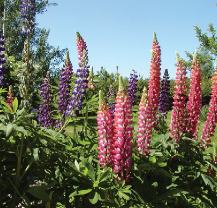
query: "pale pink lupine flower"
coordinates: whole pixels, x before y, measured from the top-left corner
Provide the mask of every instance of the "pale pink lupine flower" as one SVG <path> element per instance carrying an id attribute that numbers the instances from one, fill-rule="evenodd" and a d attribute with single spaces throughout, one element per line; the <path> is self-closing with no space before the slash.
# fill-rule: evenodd
<path id="1" fill-rule="evenodd" d="M 149 103 L 146 86 L 145 88 L 144 86 L 142 97 L 139 106 L 139 110 L 138 115 L 139 113 L 138 119 L 139 117 L 138 126 L 138 135 L 137 133 L 138 140 L 136 141 L 137 143 L 137 152 L 141 155 L 146 155 L 150 153 L 150 143 L 152 132 L 153 127 L 152 112 L 151 105 L 150 107 Z"/>
<path id="2" fill-rule="evenodd" d="M 195 50 L 194 54 L 192 67 L 191 72 L 190 86 L 189 97 L 187 104 L 187 126 L 186 130 L 192 137 L 192 139 L 196 140 L 197 136 L 197 131 L 198 127 L 197 125 L 199 120 L 200 112 L 202 102 L 202 98 L 201 79 L 201 71 L 200 67 L 199 62 L 197 59 L 197 53 Z"/>
<path id="3" fill-rule="evenodd" d="M 161 50 L 158 42 L 156 36 L 156 34 L 154 33 L 152 50 L 151 51 L 151 60 L 150 71 L 149 88 L 148 90 L 149 104 L 152 108 L 152 112 L 153 118 L 154 128 L 157 124 L 155 122 L 157 114 L 158 105 L 158 101 L 160 90 L 160 75 L 161 67 L 160 69 L 161 63 Z"/>
<path id="4" fill-rule="evenodd" d="M 215 67 L 214 75 L 212 79 L 213 80 L 212 85 L 211 99 L 210 102 L 209 107 L 209 111 L 208 113 L 206 122 L 200 139 L 201 139 L 201 145 L 204 145 L 202 146 L 207 147 L 206 144 L 211 142 L 210 137 L 214 135 L 214 133 L 217 121 L 217 58 L 216 60 L 216 69 Z M 203 141 L 205 142 L 202 142 Z M 203 143 L 205 144 L 202 144 Z"/>
<path id="5" fill-rule="evenodd" d="M 174 88 L 175 88 L 173 100 L 172 114 L 170 128 L 170 132 L 171 130 L 170 136 L 171 138 L 175 138 L 175 142 L 179 144 L 180 139 L 182 136 L 183 132 L 185 132 L 186 128 L 186 101 L 187 95 L 186 97 L 187 92 L 186 79 L 187 79 L 186 74 L 187 74 L 186 69 L 183 62 L 180 58 L 177 52 L 176 51 L 177 65 L 176 79 Z"/>
<path id="6" fill-rule="evenodd" d="M 110 148 L 113 136 L 113 120 L 109 109 L 103 97 L 102 92 L 100 89 L 99 94 L 99 110 L 97 114 L 97 119 L 99 138 L 98 136 L 99 142 L 99 148 L 98 146 L 99 153 L 98 151 L 99 164 L 103 166 L 103 168 L 105 168 L 107 163 L 111 163 L 111 156 L 110 158 L 111 153 Z"/>
<path id="7" fill-rule="evenodd" d="M 133 120 L 132 122 L 133 115 L 132 117 L 132 109 L 131 100 L 123 86 L 123 83 L 122 78 L 120 75 L 119 82 L 119 88 L 116 99 L 114 118 L 114 135 L 112 145 L 112 164 L 114 169 L 114 173 L 117 174 L 117 178 L 118 182 L 124 180 L 129 183 L 130 172 L 129 174 L 129 168 L 131 167 L 132 147 L 131 147 L 133 143 L 130 141 L 133 139 L 132 132 L 133 128 L 132 127 Z"/>

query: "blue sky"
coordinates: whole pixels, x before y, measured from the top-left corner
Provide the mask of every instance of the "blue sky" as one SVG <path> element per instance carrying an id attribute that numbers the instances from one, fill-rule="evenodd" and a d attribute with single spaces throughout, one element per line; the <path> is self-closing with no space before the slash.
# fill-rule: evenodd
<path id="1" fill-rule="evenodd" d="M 194 29 L 195 25 L 199 26 L 206 33 L 209 23 L 213 23 L 215 28 L 217 28 L 217 8 L 215 0 L 53 0 L 59 5 L 48 7 L 48 11 L 43 14 L 38 15 L 36 20 L 40 28 L 50 29 L 50 33 L 48 43 L 61 49 L 68 47 L 74 71 L 78 69 L 78 64 L 76 44 L 76 31 L 79 32 L 86 42 L 88 50 L 89 61 L 89 65 L 92 65 L 95 73 L 100 70 L 102 65 L 109 73 L 116 73 L 116 66 L 119 67 L 119 73 L 125 77 L 129 77 L 133 69 L 139 74 L 145 78 L 149 77 L 150 62 L 151 56 L 150 49 L 152 48 L 153 32 L 155 32 L 161 48 L 162 56 L 161 74 L 163 75 L 165 69 L 167 68 L 171 78 L 175 78 L 176 68 L 174 64 L 176 63 L 175 51 L 178 52 L 181 58 L 186 58 L 185 51 L 192 52 L 200 45 Z"/>

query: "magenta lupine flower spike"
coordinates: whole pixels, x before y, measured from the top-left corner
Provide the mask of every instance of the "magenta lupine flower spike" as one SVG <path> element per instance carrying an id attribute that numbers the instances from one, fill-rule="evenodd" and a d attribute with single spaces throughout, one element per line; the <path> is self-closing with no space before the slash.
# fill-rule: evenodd
<path id="1" fill-rule="evenodd" d="M 212 87 L 211 98 L 209 106 L 209 111 L 208 113 L 206 122 L 200 139 L 202 140 L 201 142 L 201 144 L 203 140 L 205 144 L 203 144 L 206 148 L 206 143 L 210 143 L 211 142 L 210 137 L 214 135 L 214 133 L 217 121 L 217 58 L 216 61 L 216 65 L 213 78 L 212 77 L 213 82 L 212 83 Z"/>
<path id="2" fill-rule="evenodd" d="M 157 124 L 155 122 L 157 114 L 158 105 L 158 101 L 160 89 L 160 73 L 161 67 L 160 69 L 161 63 L 161 50 L 156 37 L 156 35 L 154 32 L 153 45 L 151 52 L 151 57 L 150 74 L 149 85 L 148 94 L 150 106 L 151 106 L 153 110 L 153 116 L 154 128 Z"/>
<path id="3" fill-rule="evenodd" d="M 119 89 L 117 94 L 115 107 L 114 118 L 114 135 L 112 145 L 112 164 L 114 169 L 114 173 L 117 174 L 117 178 L 118 182 L 124 180 L 129 183 L 130 172 L 129 174 L 129 169 L 131 166 L 132 148 L 132 144 L 131 140 L 133 139 L 132 134 L 132 129 L 133 131 L 132 125 L 133 121 L 132 120 L 133 116 L 132 115 L 132 109 L 131 100 L 123 86 L 123 83 L 121 75 L 119 78 Z"/>
<path id="4" fill-rule="evenodd" d="M 172 115 L 170 127 L 171 134 L 170 135 L 171 138 L 175 138 L 175 142 L 179 144 L 180 139 L 182 136 L 183 132 L 185 132 L 186 128 L 186 101 L 187 95 L 186 97 L 187 92 L 186 79 L 187 79 L 186 74 L 187 74 L 186 69 L 183 62 L 180 58 L 177 52 L 176 51 L 177 64 L 177 68 L 175 84 L 177 84 L 173 87 L 175 88 L 173 100 Z"/>
<path id="5" fill-rule="evenodd" d="M 150 105 L 149 104 L 149 103 L 146 86 L 145 88 L 144 86 L 143 92 L 139 106 L 138 119 L 139 117 L 138 126 L 138 136 L 137 134 L 138 140 L 136 141 L 137 143 L 137 152 L 141 155 L 146 155 L 150 153 L 150 143 L 152 132 L 153 127 L 152 110 Z"/>
<path id="6" fill-rule="evenodd" d="M 98 135 L 99 142 L 98 145 L 99 145 L 98 150 L 99 150 L 98 155 L 99 160 L 99 164 L 103 166 L 103 168 L 105 168 L 107 163 L 111 163 L 111 153 L 110 149 L 113 136 L 113 120 L 111 116 L 111 114 L 105 101 L 102 94 L 102 93 L 101 89 L 99 92 L 99 109 L 97 115 L 97 120 L 99 137 Z"/>
<path id="7" fill-rule="evenodd" d="M 196 140 L 197 134 L 197 125 L 199 120 L 200 112 L 202 101 L 201 79 L 201 71 L 200 67 L 199 62 L 197 59 L 197 53 L 195 50 L 194 55 L 193 62 L 191 72 L 190 87 L 189 96 L 187 104 L 187 126 L 186 130 L 192 137 L 192 139 Z"/>

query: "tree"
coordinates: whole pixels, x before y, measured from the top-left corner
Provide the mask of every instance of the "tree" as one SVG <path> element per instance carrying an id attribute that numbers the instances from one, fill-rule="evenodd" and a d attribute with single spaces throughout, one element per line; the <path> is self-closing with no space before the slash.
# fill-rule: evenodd
<path id="1" fill-rule="evenodd" d="M 201 69 L 201 73 L 203 77 L 208 77 L 212 75 L 214 68 L 213 60 L 213 56 L 210 53 L 208 49 L 202 46 L 200 46 L 199 48 L 198 46 L 197 54 Z M 187 61 L 183 60 L 184 64 L 185 64 L 187 70 L 191 71 L 191 67 L 193 59 L 193 52 L 192 54 L 186 51 L 185 53 L 186 53 L 188 59 Z"/>
<path id="2" fill-rule="evenodd" d="M 207 33 L 203 33 L 201 29 L 197 26 L 194 26 L 196 32 L 196 36 L 198 39 L 200 43 L 200 45 L 198 48 L 198 60 L 199 60 L 202 72 L 202 76 L 204 77 L 205 76 L 209 77 L 213 74 L 214 68 L 214 61 L 216 57 L 217 59 L 217 40 L 216 31 L 214 28 L 212 23 L 210 23 L 208 28 L 207 31 L 209 31 L 210 35 L 210 37 Z M 193 60 L 193 53 L 186 52 L 186 53 L 188 60 L 186 61 L 184 60 L 187 70 L 191 70 L 191 64 Z"/>
<path id="3" fill-rule="evenodd" d="M 58 69 L 60 63 L 64 61 L 65 55 L 67 49 L 62 49 L 56 48 L 50 45 L 47 40 L 49 34 L 49 30 L 39 28 L 35 22 L 34 18 L 34 30 L 33 34 L 30 39 L 31 57 L 32 62 L 34 69 L 33 76 L 36 86 L 41 83 L 43 77 L 45 77 L 47 71 L 49 70 L 55 73 Z M 4 8 L 6 12 L 5 31 L 5 41 L 6 57 L 13 57 L 13 61 L 14 59 L 17 64 L 19 61 L 23 61 L 23 55 L 24 43 L 26 39 L 26 35 L 19 35 L 23 24 L 20 18 L 20 8 L 21 0 L 6 0 L 6 8 L 4 7 L 4 3 L 5 2 L 1 1 L 0 6 L 0 16 L 3 20 L 3 14 Z M 45 12 L 48 6 L 52 6 L 58 5 L 54 3 L 50 3 L 46 0 L 36 0 L 36 9 L 35 7 L 36 15 L 41 14 Z M 16 79 L 11 78 L 11 74 L 15 69 L 9 62 L 5 67 L 6 69 L 7 85 L 18 83 Z M 41 79 L 36 79 L 36 77 L 41 77 Z"/>

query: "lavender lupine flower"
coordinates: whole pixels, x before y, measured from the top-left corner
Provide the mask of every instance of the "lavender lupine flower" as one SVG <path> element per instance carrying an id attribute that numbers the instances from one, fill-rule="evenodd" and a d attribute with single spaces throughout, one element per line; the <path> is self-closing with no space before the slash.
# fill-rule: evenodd
<path id="1" fill-rule="evenodd" d="M 70 115 L 73 116 L 78 113 L 79 109 L 80 111 L 82 107 L 82 102 L 84 99 L 84 95 L 88 86 L 88 81 L 87 79 L 89 75 L 89 66 L 87 66 L 88 60 L 88 55 L 87 57 L 88 51 L 86 47 L 86 44 L 83 39 L 77 31 L 77 46 L 79 57 L 78 59 L 80 60 L 79 65 L 79 67 L 81 68 L 77 69 L 76 77 L 78 78 L 73 82 L 75 83 L 74 88 L 72 92 L 72 97 L 71 97 L 67 107 L 67 109 L 64 113 L 68 116 Z"/>
<path id="2" fill-rule="evenodd" d="M 131 99 L 132 105 L 136 104 L 135 103 L 135 99 L 136 97 L 135 92 L 136 94 L 136 89 L 138 78 L 137 80 L 138 76 L 137 73 L 134 69 L 133 71 L 134 72 L 130 74 L 130 79 L 128 87 L 128 94 Z"/>
<path id="3" fill-rule="evenodd" d="M 5 80 L 4 77 L 5 71 L 3 65 L 5 62 L 4 58 L 4 54 L 1 52 L 5 51 L 4 44 L 4 37 L 2 31 L 0 31 L 0 87 L 1 87 L 5 84 Z"/>
<path id="4" fill-rule="evenodd" d="M 20 30 L 20 34 L 28 34 L 33 30 L 34 26 L 34 20 L 36 12 L 35 11 L 36 5 L 35 0 L 21 0 L 21 6 L 20 4 L 21 12 L 21 17 L 23 22 L 23 26 L 21 32 Z"/>
<path id="5" fill-rule="evenodd" d="M 41 87 L 41 93 L 42 101 L 41 99 L 42 104 L 40 104 L 39 109 L 38 120 L 41 125 L 47 128 L 51 126 L 52 127 L 54 122 L 52 116 L 53 118 L 52 109 L 53 111 L 52 99 L 53 101 L 52 93 L 51 88 L 52 90 L 50 83 L 49 72 L 47 72 L 47 74 L 45 78 L 43 80 Z"/>
<path id="6" fill-rule="evenodd" d="M 112 102 L 112 99 L 115 99 L 115 96 L 112 85 L 110 85 L 109 90 L 107 96 L 109 102 L 107 104 L 109 109 L 112 116 L 113 119 L 114 117 L 115 103 L 116 102 Z"/>
<path id="7" fill-rule="evenodd" d="M 164 74 L 162 81 L 161 79 L 161 87 L 160 91 L 159 100 L 158 99 L 159 106 L 158 110 L 162 113 L 165 113 L 164 118 L 166 118 L 166 114 L 168 110 L 169 104 L 169 96 L 170 84 L 168 71 L 166 68 Z M 162 116 L 158 116 L 158 118 L 162 119 Z"/>

